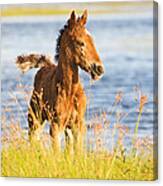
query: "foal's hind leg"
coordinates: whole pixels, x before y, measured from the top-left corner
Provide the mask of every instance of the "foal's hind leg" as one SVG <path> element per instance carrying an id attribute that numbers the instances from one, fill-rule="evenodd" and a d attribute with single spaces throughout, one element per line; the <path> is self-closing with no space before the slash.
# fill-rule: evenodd
<path id="1" fill-rule="evenodd" d="M 34 94 L 33 94 L 31 99 L 30 104 L 28 111 L 28 120 L 29 130 L 28 132 L 30 141 L 39 140 L 40 138 L 40 134 L 42 130 L 44 125 L 43 125 L 44 123 L 43 114 L 42 110 L 39 105 L 39 101 L 36 99 L 38 99 L 36 95 Z"/>
<path id="2" fill-rule="evenodd" d="M 43 123 L 43 121 L 39 121 L 33 113 L 32 114 L 30 108 L 29 110 L 28 115 L 28 120 L 29 130 L 28 132 L 30 141 L 39 140 L 40 138 L 40 133 L 42 132 L 43 126 L 44 121 Z"/>

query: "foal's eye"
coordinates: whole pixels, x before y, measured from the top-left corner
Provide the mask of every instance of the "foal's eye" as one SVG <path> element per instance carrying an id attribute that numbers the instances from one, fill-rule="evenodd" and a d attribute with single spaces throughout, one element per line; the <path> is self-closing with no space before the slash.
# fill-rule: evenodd
<path id="1" fill-rule="evenodd" d="M 77 40 L 77 44 L 81 46 L 84 46 L 85 45 L 83 41 Z"/>
<path id="2" fill-rule="evenodd" d="M 85 43 L 83 42 L 81 42 L 81 46 L 85 46 Z"/>

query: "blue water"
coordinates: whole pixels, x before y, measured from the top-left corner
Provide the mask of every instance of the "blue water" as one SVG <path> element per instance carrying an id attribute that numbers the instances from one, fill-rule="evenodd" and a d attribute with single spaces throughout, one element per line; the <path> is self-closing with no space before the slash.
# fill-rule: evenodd
<path id="1" fill-rule="evenodd" d="M 138 112 L 140 93 L 135 91 L 136 86 L 143 94 L 148 96 L 148 103 L 145 105 L 140 124 L 139 131 L 139 136 L 148 136 L 153 134 L 153 108 L 154 104 L 153 95 L 153 25 L 152 14 L 143 15 L 145 14 L 137 15 L 131 14 L 131 16 L 115 15 L 101 15 L 101 17 L 92 16 L 89 20 L 87 26 L 95 41 L 97 49 L 103 62 L 105 69 L 105 74 L 100 80 L 91 84 L 89 75 L 82 71 L 80 71 L 81 80 L 83 83 L 89 102 L 87 109 L 86 117 L 87 125 L 92 121 L 95 115 L 98 116 L 102 113 L 105 112 L 110 123 L 112 128 L 116 122 L 116 114 L 120 112 L 124 112 L 128 114 L 125 118 L 120 121 L 122 125 L 126 126 L 131 130 L 130 134 L 132 135 L 138 115 Z M 20 120 L 22 127 L 27 129 L 27 107 L 29 99 L 25 100 L 24 98 L 26 95 L 23 91 L 30 91 L 29 86 L 32 87 L 34 76 L 37 71 L 35 69 L 30 71 L 24 75 L 22 75 L 15 65 L 15 59 L 17 55 L 34 52 L 51 54 L 54 57 L 55 51 L 56 39 L 58 34 L 58 30 L 62 28 L 67 18 L 64 16 L 57 17 L 39 17 L 37 22 L 37 17 L 33 17 L 14 19 L 4 19 L 2 23 L 1 53 L 2 73 L 2 113 L 10 120 L 11 116 L 16 120 Z M 113 110 L 113 114 L 110 114 L 115 98 L 115 96 L 118 91 L 123 91 L 123 96 L 122 103 Z M 21 83 L 26 88 L 20 88 Z M 11 108 L 7 113 L 5 108 Z M 100 118 L 98 122 L 102 122 Z M 91 131 L 87 131 L 91 134 Z"/>

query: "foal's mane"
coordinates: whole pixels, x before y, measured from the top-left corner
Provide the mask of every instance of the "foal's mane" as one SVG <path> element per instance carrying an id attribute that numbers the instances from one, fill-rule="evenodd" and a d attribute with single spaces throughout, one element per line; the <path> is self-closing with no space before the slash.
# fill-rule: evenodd
<path id="1" fill-rule="evenodd" d="M 56 50 L 55 59 L 57 62 L 59 58 L 59 54 L 61 43 L 61 39 L 65 30 L 68 28 L 69 20 L 68 20 L 66 24 L 65 23 L 64 27 L 59 30 L 59 34 L 57 39 L 55 40 L 57 41 L 56 46 Z"/>

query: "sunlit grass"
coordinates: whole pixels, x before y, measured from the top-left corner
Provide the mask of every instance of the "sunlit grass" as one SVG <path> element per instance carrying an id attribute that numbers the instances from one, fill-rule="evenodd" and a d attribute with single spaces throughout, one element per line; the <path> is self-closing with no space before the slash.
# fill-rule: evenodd
<path id="1" fill-rule="evenodd" d="M 37 177 L 60 178 L 78 178 L 101 179 L 113 179 L 136 180 L 152 180 L 156 179 L 156 174 L 154 169 L 155 161 L 153 157 L 152 151 L 146 152 L 145 150 L 141 150 L 136 156 L 134 150 L 127 154 L 124 154 L 122 149 L 120 145 L 115 149 L 113 153 L 101 149 L 100 151 L 89 151 L 85 150 L 83 153 L 79 153 L 75 152 L 73 156 L 64 151 L 60 153 L 56 154 L 50 146 L 46 146 L 46 144 L 41 143 L 30 144 L 19 131 L 19 129 L 16 129 L 17 131 L 15 138 L 9 142 L 7 146 L 3 146 L 2 151 L 2 176 L 27 177 Z"/>

